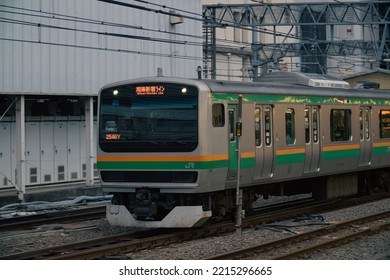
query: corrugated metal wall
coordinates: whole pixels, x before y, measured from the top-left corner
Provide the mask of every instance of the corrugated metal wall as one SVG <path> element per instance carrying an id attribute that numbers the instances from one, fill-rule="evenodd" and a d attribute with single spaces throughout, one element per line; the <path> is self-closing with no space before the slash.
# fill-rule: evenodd
<path id="1" fill-rule="evenodd" d="M 138 1 L 120 0 L 116 2 L 129 3 L 139 6 L 139 9 L 117 5 L 96 0 L 1 0 L 0 5 L 0 106 L 0 167 L 0 187 L 7 187 L 17 185 L 17 162 L 23 161 L 24 166 L 20 172 L 24 172 L 27 185 L 45 184 L 83 180 L 87 178 L 87 157 L 95 157 L 87 154 L 86 123 L 83 111 L 66 116 L 60 113 L 54 106 L 66 101 L 64 95 L 74 99 L 79 95 L 96 95 L 104 84 L 120 80 L 145 76 L 155 76 L 158 68 L 162 68 L 165 76 L 197 78 L 196 68 L 202 64 L 202 28 L 201 19 L 201 0 L 170 0 Z M 25 140 L 17 141 L 17 125 L 15 121 L 15 96 L 20 94 L 27 96 L 25 106 L 25 128 L 26 138 L 24 145 L 25 155 L 22 160 L 17 158 L 17 144 Z M 170 24 L 170 16 L 160 12 L 170 12 L 172 9 L 185 16 L 184 22 L 176 25 Z M 50 110 L 35 112 L 31 112 L 34 104 L 50 106 Z M 96 121 L 93 128 L 96 136 Z M 5 117 L 1 116 L 10 108 Z M 49 94 L 48 98 L 41 97 Z"/>
<path id="2" fill-rule="evenodd" d="M 31 1 L 13 0 L 2 0 L 0 4 L 0 93 L 9 93 L 94 94 L 106 83 L 131 78 L 156 75 L 158 66 L 162 68 L 165 76 L 197 77 L 196 68 L 202 64 L 202 28 L 201 21 L 184 17 L 184 23 L 171 25 L 169 15 L 92 0 L 35 0 Z M 175 7 L 181 15 L 201 18 L 201 0 L 184 1 L 180 0 L 157 0 L 149 2 L 159 5 L 144 4 L 137 1 L 119 1 L 167 12 L 171 9 L 160 6 Z"/>

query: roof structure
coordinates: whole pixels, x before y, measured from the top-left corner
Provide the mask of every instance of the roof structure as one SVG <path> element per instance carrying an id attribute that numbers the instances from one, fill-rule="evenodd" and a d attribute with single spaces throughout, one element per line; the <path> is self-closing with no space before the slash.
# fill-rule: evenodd
<path id="1" fill-rule="evenodd" d="M 291 84 L 308 86 L 315 87 L 341 88 L 350 88 L 349 83 L 340 79 L 328 75 L 324 75 L 313 73 L 290 72 L 282 71 L 277 72 L 272 72 L 261 76 L 254 79 L 255 82 L 262 82 L 262 81 L 279 83 L 286 84 Z"/>

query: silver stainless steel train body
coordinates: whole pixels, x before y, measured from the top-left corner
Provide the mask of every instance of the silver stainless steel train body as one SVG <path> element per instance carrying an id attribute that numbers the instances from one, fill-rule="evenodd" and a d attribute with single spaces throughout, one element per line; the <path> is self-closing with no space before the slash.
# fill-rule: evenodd
<path id="1" fill-rule="evenodd" d="M 237 178 L 237 167 L 240 166 L 240 187 L 244 191 L 243 198 L 244 209 L 250 211 L 256 198 L 271 195 L 288 195 L 296 193 L 311 193 L 318 197 L 335 197 L 354 194 L 373 185 L 389 187 L 390 145 L 390 92 L 334 88 L 322 88 L 261 82 L 236 82 L 157 77 L 151 77 L 114 83 L 103 87 L 99 93 L 99 139 L 97 161 L 103 191 L 114 195 L 111 203 L 107 208 L 107 219 L 112 225 L 142 227 L 188 227 L 199 226 L 211 219 L 221 219 L 234 213 Z M 238 124 L 238 94 L 243 96 L 241 124 Z"/>

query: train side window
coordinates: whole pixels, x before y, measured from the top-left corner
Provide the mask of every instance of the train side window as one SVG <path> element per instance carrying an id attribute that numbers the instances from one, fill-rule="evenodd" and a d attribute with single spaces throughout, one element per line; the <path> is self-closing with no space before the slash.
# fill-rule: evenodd
<path id="1" fill-rule="evenodd" d="M 235 110 L 233 109 L 229 109 L 229 133 L 230 141 L 235 141 Z"/>
<path id="2" fill-rule="evenodd" d="M 261 109 L 258 107 L 256 107 L 254 112 L 255 124 L 255 142 L 256 146 L 261 146 Z"/>
<path id="3" fill-rule="evenodd" d="M 285 120 L 286 138 L 286 144 L 290 145 L 295 143 L 295 113 L 294 109 L 286 109 L 285 114 Z"/>
<path id="4" fill-rule="evenodd" d="M 214 127 L 222 127 L 225 125 L 224 110 L 224 106 L 225 105 L 217 103 L 219 104 L 213 104 L 212 107 L 212 122 Z"/>
<path id="5" fill-rule="evenodd" d="M 304 116 L 305 124 L 305 143 L 310 143 L 310 112 L 308 108 L 305 108 L 305 118 Z"/>
<path id="6" fill-rule="evenodd" d="M 380 138 L 390 138 L 390 110 L 380 110 L 380 116 L 379 114 L 380 120 Z"/>
<path id="7" fill-rule="evenodd" d="M 319 139 L 318 136 L 319 125 L 318 116 L 318 110 L 315 108 L 314 107 L 312 112 L 313 130 L 313 139 L 314 143 L 318 143 Z"/>
<path id="8" fill-rule="evenodd" d="M 265 142 L 266 146 L 271 146 L 272 144 L 272 136 L 271 138 L 272 132 L 272 121 L 271 116 L 272 118 L 271 109 L 272 108 L 264 108 L 264 119 L 265 129 L 264 127 L 265 133 Z"/>
<path id="9" fill-rule="evenodd" d="M 363 109 L 360 109 L 359 112 L 359 118 L 360 134 L 360 140 L 363 140 L 364 138 L 364 129 L 363 114 Z"/>
<path id="10" fill-rule="evenodd" d="M 349 141 L 351 138 L 351 120 L 352 114 L 351 110 L 347 109 L 332 109 L 331 112 L 330 116 L 331 134 L 331 141 Z"/>
<path id="11" fill-rule="evenodd" d="M 364 112 L 364 118 L 365 130 L 364 132 L 366 140 L 369 140 L 370 138 L 370 113 L 369 109 L 365 109 Z"/>

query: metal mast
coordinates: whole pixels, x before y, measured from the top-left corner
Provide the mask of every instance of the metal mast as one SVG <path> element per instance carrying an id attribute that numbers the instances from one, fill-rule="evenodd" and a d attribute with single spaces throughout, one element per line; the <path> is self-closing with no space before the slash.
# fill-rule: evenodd
<path id="1" fill-rule="evenodd" d="M 368 58 L 378 67 L 385 68 L 389 66 L 385 61 L 390 59 L 390 5 L 389 1 L 376 1 L 347 2 L 335 1 L 325 3 L 285 3 L 272 4 L 264 3 L 228 5 L 223 4 L 203 6 L 204 31 L 205 37 L 203 50 L 206 65 L 213 79 L 216 75 L 216 67 L 217 53 L 230 53 L 248 57 L 255 72 L 258 66 L 272 62 L 276 63 L 280 58 L 289 57 L 300 57 L 308 66 L 308 72 L 327 73 L 327 57 L 332 56 L 344 57 L 353 56 Z M 237 46 L 219 47 L 215 36 L 217 28 L 234 28 L 268 36 L 268 41 L 257 40 L 258 36 L 254 34 L 252 41 L 247 47 Z M 340 26 L 345 27 L 345 36 L 341 38 L 336 33 Z M 352 33 L 354 29 L 359 29 L 362 36 L 356 36 Z M 269 40 L 270 36 L 274 39 Z"/>

